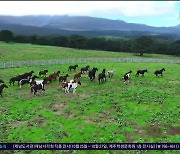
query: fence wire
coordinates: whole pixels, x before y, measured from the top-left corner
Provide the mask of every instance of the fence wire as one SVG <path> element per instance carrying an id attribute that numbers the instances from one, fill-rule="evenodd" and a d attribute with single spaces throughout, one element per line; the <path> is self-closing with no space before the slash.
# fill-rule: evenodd
<path id="1" fill-rule="evenodd" d="M 92 62 L 96 63 L 101 62 L 117 62 L 121 63 L 136 62 L 143 62 L 160 63 L 167 63 L 176 64 L 180 64 L 180 60 L 161 59 L 150 58 L 70 58 L 72 59 L 67 59 L 43 60 L 34 60 L 24 61 L 6 62 L 1 62 L 0 64 L 0 68 L 11 68 L 27 66 L 33 66 L 50 65 L 64 64 L 81 63 L 88 63 Z"/>

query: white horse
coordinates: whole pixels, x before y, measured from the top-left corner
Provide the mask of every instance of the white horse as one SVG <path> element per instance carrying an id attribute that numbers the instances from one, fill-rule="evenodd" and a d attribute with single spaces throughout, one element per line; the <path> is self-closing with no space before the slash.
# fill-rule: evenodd
<path id="1" fill-rule="evenodd" d="M 69 93 L 70 89 L 72 89 L 73 93 L 74 94 L 78 86 L 78 84 L 81 85 L 81 83 L 79 80 L 78 82 L 75 80 L 69 80 L 71 81 L 62 83 L 63 89 L 65 92 L 65 93 Z"/>

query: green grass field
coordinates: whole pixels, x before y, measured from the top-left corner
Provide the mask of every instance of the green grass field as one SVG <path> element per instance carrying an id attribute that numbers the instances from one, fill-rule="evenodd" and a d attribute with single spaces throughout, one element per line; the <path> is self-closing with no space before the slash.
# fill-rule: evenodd
<path id="1" fill-rule="evenodd" d="M 57 142 L 61 143 L 66 142 L 118 142 L 174 142 L 180 142 L 180 82 L 179 78 L 180 74 L 180 64 L 150 63 L 88 63 L 86 64 L 80 64 L 76 72 L 77 74 L 81 68 L 89 64 L 91 68 L 95 66 L 99 69 L 97 74 L 101 72 L 104 67 L 107 70 L 115 69 L 115 73 L 112 79 L 107 78 L 107 82 L 103 84 L 99 85 L 97 79 L 93 83 L 89 80 L 86 73 L 81 79 L 82 85 L 78 87 L 76 93 L 64 94 L 57 80 L 45 86 L 46 93 L 39 92 L 37 97 L 30 93 L 29 85 L 25 85 L 19 90 L 17 83 L 13 86 L 9 86 L 9 88 L 4 90 L 3 98 L 0 98 L 0 117 L 1 121 L 0 128 L 0 142 Z M 88 55 L 94 57 L 99 51 L 86 52 L 72 49 L 53 47 L 49 47 L 25 45 L 13 44 L 8 45 L 4 44 L 4 46 L 0 46 L 4 51 L 0 50 L 5 56 L 10 61 L 22 60 L 23 57 L 14 54 L 8 57 L 8 53 L 15 51 L 23 53 L 23 51 L 28 52 L 26 59 L 35 59 L 34 55 L 29 52 L 30 48 L 32 52 L 48 52 L 48 53 L 45 57 L 39 57 L 42 59 L 47 59 L 49 54 L 48 50 L 52 51 L 54 58 L 60 57 L 65 58 L 73 55 L 80 56 L 79 54 L 83 53 L 82 56 Z M 8 84 L 10 78 L 17 75 L 34 70 L 36 75 L 41 69 L 49 69 L 49 74 L 59 70 L 70 75 L 69 79 L 72 79 L 75 73 L 74 71 L 70 72 L 67 71 L 69 64 L 44 66 L 0 69 L 0 76 Z M 133 71 L 130 83 L 125 85 L 122 80 L 122 75 L 131 69 Z M 97 56 L 132 56 L 132 54 L 111 53 L 103 52 Z M 137 69 L 148 69 L 149 72 L 143 77 L 135 77 Z M 154 71 L 164 67 L 166 70 L 163 77 L 154 77 Z M 58 54 L 61 49 L 66 55 L 66 51 L 69 51 L 69 56 Z M 166 58 L 171 59 L 171 56 L 162 55 L 162 58 Z"/>
<path id="2" fill-rule="evenodd" d="M 14 61 L 34 60 L 42 60 L 57 59 L 76 58 L 90 58 L 94 57 L 99 58 L 119 58 L 136 57 L 139 55 L 134 53 L 116 52 L 99 51 L 93 50 L 78 50 L 69 48 L 57 47 L 50 46 L 34 45 L 29 44 L 11 43 L 7 44 L 7 43 L 0 42 L 0 60 L 1 62 Z M 173 59 L 179 59 L 179 57 L 171 56 L 167 55 L 153 54 L 146 54 L 145 53 L 144 58 L 154 58 Z"/>
<path id="3" fill-rule="evenodd" d="M 17 85 L 11 86 L 4 91 L 4 96 L 1 100 L 0 113 L 1 123 L 1 130 L 8 130 L 1 132 L 1 142 L 74 142 L 177 142 L 180 140 L 179 131 L 179 103 L 180 83 L 179 79 L 180 73 L 180 65 L 167 64 L 127 63 L 104 63 L 100 64 L 88 64 L 91 66 L 97 66 L 101 71 L 103 68 L 116 70 L 113 79 L 107 79 L 106 83 L 99 86 L 97 80 L 91 83 L 86 74 L 81 78 L 82 86 L 78 87 L 76 94 L 64 94 L 57 80 L 52 83 L 47 85 L 45 94 L 39 92 L 38 96 L 33 96 L 30 92 L 29 84 L 22 87 L 20 90 Z M 5 69 L 1 71 L 2 78 L 7 82 L 10 77 L 33 69 L 36 73 L 45 67 L 40 67 L 32 67 Z M 121 79 L 123 74 L 132 68 L 133 72 L 131 82 L 126 86 Z M 58 70 L 67 72 L 68 65 L 55 65 L 46 67 L 51 72 Z M 163 77 L 155 77 L 153 73 L 155 69 L 166 67 L 166 71 Z M 147 68 L 149 72 L 143 77 L 135 77 L 135 70 Z M 73 78 L 74 72 L 71 72 L 69 80 Z M 80 67 L 85 66 L 81 63 Z"/>

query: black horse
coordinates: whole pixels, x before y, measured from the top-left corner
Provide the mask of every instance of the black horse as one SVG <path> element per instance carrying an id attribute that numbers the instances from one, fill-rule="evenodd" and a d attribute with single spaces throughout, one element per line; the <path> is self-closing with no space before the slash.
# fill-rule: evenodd
<path id="1" fill-rule="evenodd" d="M 30 79 L 30 78 L 34 72 L 35 71 L 33 71 L 19 75 L 15 77 L 12 77 L 9 82 L 10 86 L 13 82 L 13 86 L 16 81 L 17 81 L 19 84 L 20 80 L 25 79 Z"/>
<path id="2" fill-rule="evenodd" d="M 31 88 L 31 92 L 35 92 L 34 93 L 35 96 L 37 92 L 39 90 L 45 91 L 44 85 L 44 81 L 42 84 L 37 84 L 35 83 Z"/>
<path id="3" fill-rule="evenodd" d="M 69 71 L 73 70 L 71 69 L 75 70 L 77 70 L 75 69 L 79 66 L 77 65 L 73 65 L 75 66 L 69 66 L 68 72 Z"/>
<path id="4" fill-rule="evenodd" d="M 145 70 L 138 70 L 136 74 L 136 78 L 137 77 L 140 75 L 138 74 L 142 74 L 143 77 L 144 75 L 145 74 L 143 73 L 148 72 L 146 68 Z"/>
<path id="5" fill-rule="evenodd" d="M 39 76 L 40 76 L 42 75 L 46 77 L 46 75 L 48 71 L 49 70 L 43 70 L 39 72 Z"/>
<path id="6" fill-rule="evenodd" d="M 3 83 L 0 87 L 0 94 L 2 98 L 2 93 L 4 88 L 8 88 L 8 86 L 4 84 Z"/>
<path id="7" fill-rule="evenodd" d="M 89 71 L 88 75 L 91 81 L 93 81 L 95 78 L 96 71 L 97 71 L 99 70 L 95 67 L 93 67 L 93 69 Z"/>
<path id="8" fill-rule="evenodd" d="M 125 73 L 123 77 L 124 82 L 125 84 L 127 80 L 129 82 L 132 71 L 130 70 L 129 72 Z"/>
<path id="9" fill-rule="evenodd" d="M 31 77 L 34 72 L 35 71 L 30 71 L 32 72 L 25 73 L 21 75 L 22 77 L 22 79 L 26 79 Z"/>
<path id="10" fill-rule="evenodd" d="M 161 77 L 164 70 L 165 72 L 165 68 L 160 69 L 162 70 L 156 70 L 154 73 L 157 77 L 159 73 L 160 75 L 161 73 Z"/>
<path id="11" fill-rule="evenodd" d="M 30 84 L 31 87 L 31 85 L 37 77 L 38 79 L 39 77 L 35 75 L 31 78 L 27 79 L 21 79 L 18 83 L 18 84 L 21 89 L 22 85 L 26 84 Z"/>
<path id="12" fill-rule="evenodd" d="M 4 83 L 5 82 L 1 79 L 0 78 L 0 83 Z"/>
<path id="13" fill-rule="evenodd" d="M 105 69 L 103 69 L 102 74 L 101 72 L 98 76 L 99 83 L 100 85 L 100 81 L 102 83 L 107 80 L 106 79 Z"/>
<path id="14" fill-rule="evenodd" d="M 90 66 L 85 66 L 87 67 L 81 68 L 81 73 L 87 72 L 88 71 Z"/>
<path id="15" fill-rule="evenodd" d="M 27 79 L 28 79 L 27 75 L 26 78 L 24 77 L 26 76 L 21 75 L 17 75 L 19 76 L 13 77 L 11 78 L 9 82 L 9 85 L 13 84 L 13 86 L 16 81 L 18 82 L 23 79 Z"/>

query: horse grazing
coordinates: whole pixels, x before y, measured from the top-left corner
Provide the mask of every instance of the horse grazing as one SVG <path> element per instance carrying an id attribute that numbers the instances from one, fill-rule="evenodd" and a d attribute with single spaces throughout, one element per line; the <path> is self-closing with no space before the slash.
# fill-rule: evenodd
<path id="1" fill-rule="evenodd" d="M 44 84 L 43 83 L 41 84 L 34 84 L 31 88 L 31 92 L 35 92 L 34 93 L 35 96 L 37 92 L 39 90 L 45 91 Z"/>
<path id="2" fill-rule="evenodd" d="M 73 91 L 73 95 L 74 94 L 78 86 L 78 84 L 81 85 L 81 82 L 80 81 L 72 80 L 69 82 L 62 83 L 62 89 L 66 92 L 64 93 L 69 93 L 70 89 L 74 90 Z"/>
<path id="3" fill-rule="evenodd" d="M 97 71 L 99 70 L 95 67 L 93 67 L 93 69 L 89 71 L 88 75 L 91 81 L 93 81 L 95 78 L 96 71 Z"/>
<path id="4" fill-rule="evenodd" d="M 74 75 L 74 79 L 78 79 L 81 78 L 82 73 L 80 71 L 79 73 Z"/>
<path id="5" fill-rule="evenodd" d="M 103 69 L 102 73 L 101 73 L 98 75 L 99 85 L 101 80 L 101 84 L 102 83 L 107 80 L 106 79 L 105 69 Z"/>
<path id="6" fill-rule="evenodd" d="M 69 75 L 67 74 L 64 76 L 60 76 L 59 79 L 59 83 L 62 82 L 66 82 L 68 76 L 69 78 Z"/>
<path id="7" fill-rule="evenodd" d="M 162 70 L 157 70 L 153 73 L 157 76 L 159 75 L 157 74 L 161 74 L 162 77 L 163 75 L 162 74 L 164 70 L 165 72 L 165 68 L 160 69 Z"/>
<path id="8" fill-rule="evenodd" d="M 129 83 L 131 73 L 132 73 L 131 69 L 129 72 L 125 73 L 124 78 L 123 76 L 124 82 L 125 84 L 127 80 Z"/>
<path id="9" fill-rule="evenodd" d="M 0 83 L 4 83 L 5 82 L 1 79 L 0 78 Z"/>
<path id="10" fill-rule="evenodd" d="M 143 77 L 144 75 L 145 74 L 143 73 L 148 72 L 146 68 L 145 70 L 138 70 L 135 76 L 138 77 L 140 73 L 141 74 L 142 74 Z"/>
<path id="11" fill-rule="evenodd" d="M 81 68 L 81 73 L 87 72 L 88 71 L 90 66 L 89 65 L 83 68 Z"/>
<path id="12" fill-rule="evenodd" d="M 69 67 L 68 71 L 72 71 L 70 70 L 73 69 L 75 71 L 78 66 L 79 65 L 75 65 L 73 66 L 69 66 Z"/>
<path id="13" fill-rule="evenodd" d="M 1 97 L 3 97 L 2 94 L 4 88 L 8 88 L 8 86 L 4 84 L 0 85 L 0 93 Z"/>
<path id="14" fill-rule="evenodd" d="M 40 76 L 42 75 L 46 77 L 46 75 L 48 71 L 49 70 L 43 70 L 39 72 L 39 76 Z"/>
<path id="15" fill-rule="evenodd" d="M 54 72 L 53 74 L 49 75 L 49 77 L 51 80 L 52 82 L 53 78 L 55 81 L 58 76 L 59 78 L 60 71 L 56 71 L 58 72 Z"/>
<path id="16" fill-rule="evenodd" d="M 111 78 L 113 76 L 114 72 L 114 70 L 111 70 L 106 73 L 108 73 L 108 77 Z"/>

